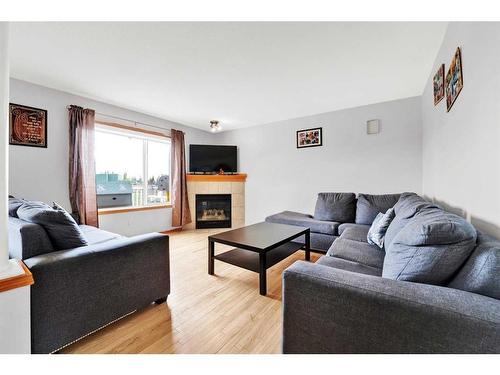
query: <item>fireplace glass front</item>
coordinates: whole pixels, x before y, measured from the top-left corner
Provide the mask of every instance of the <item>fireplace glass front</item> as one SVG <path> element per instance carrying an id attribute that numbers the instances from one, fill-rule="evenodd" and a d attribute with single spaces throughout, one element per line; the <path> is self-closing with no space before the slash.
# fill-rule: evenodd
<path id="1" fill-rule="evenodd" d="M 231 228 L 231 194 L 196 194 L 196 229 L 211 228 Z"/>

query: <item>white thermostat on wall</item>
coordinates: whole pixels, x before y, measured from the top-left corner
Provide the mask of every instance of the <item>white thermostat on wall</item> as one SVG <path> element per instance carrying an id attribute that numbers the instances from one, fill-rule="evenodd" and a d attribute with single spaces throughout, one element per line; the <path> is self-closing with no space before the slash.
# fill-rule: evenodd
<path id="1" fill-rule="evenodd" d="M 372 120 L 368 120 L 367 123 L 367 134 L 371 135 L 372 134 L 378 134 L 380 131 L 380 123 L 378 119 L 374 119 Z"/>

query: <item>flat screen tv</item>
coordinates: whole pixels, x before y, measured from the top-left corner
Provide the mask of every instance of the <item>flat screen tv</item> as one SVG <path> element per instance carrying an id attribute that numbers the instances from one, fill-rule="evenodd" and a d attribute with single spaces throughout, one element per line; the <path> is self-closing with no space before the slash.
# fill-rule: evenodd
<path id="1" fill-rule="evenodd" d="M 203 145 L 190 145 L 189 162 L 191 173 L 203 173 L 210 174 L 219 173 L 221 170 L 225 173 L 237 173 L 237 146 Z"/>

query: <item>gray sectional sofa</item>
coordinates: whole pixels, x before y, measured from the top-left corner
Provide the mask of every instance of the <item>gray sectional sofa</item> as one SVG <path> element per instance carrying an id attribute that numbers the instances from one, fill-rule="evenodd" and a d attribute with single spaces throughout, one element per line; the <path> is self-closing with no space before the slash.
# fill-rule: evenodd
<path id="1" fill-rule="evenodd" d="M 169 264 L 169 236 L 155 233 L 128 238 L 89 226 L 80 226 L 89 245 L 71 249 L 57 250 L 42 226 L 25 221 L 15 217 L 9 217 L 9 249 L 11 258 L 22 259 L 32 272 L 35 282 L 31 289 L 31 331 L 32 353 L 51 353 L 123 316 L 154 302 L 160 303 L 165 301 L 170 291 Z"/>
<path id="2" fill-rule="evenodd" d="M 319 193 L 316 204 L 314 215 L 307 214 L 290 211 L 285 211 L 269 216 L 264 220 L 268 222 L 309 227 L 311 232 L 310 240 L 312 249 L 320 252 L 326 252 L 333 243 L 336 238 L 341 235 L 344 230 L 348 228 L 364 228 L 368 229 L 376 215 L 380 212 L 384 212 L 391 207 L 395 205 L 401 194 L 387 194 L 381 195 L 359 194 L 357 199 L 355 193 Z"/>
<path id="3" fill-rule="evenodd" d="M 447 212 L 412 193 L 403 193 L 394 206 L 395 216 L 385 234 L 383 249 L 367 242 L 368 224 L 339 225 L 339 236 L 317 263 L 298 261 L 283 273 L 283 333 L 282 344 L 284 353 L 500 353 L 500 241 L 478 232 L 466 220 Z"/>

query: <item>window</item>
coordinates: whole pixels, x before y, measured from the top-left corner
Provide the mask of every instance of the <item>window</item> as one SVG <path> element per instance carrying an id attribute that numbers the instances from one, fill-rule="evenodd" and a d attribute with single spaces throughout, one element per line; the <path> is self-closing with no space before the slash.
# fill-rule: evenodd
<path id="1" fill-rule="evenodd" d="M 158 205 L 163 205 L 170 202 L 170 139 L 164 136 L 156 135 L 104 125 L 96 123 L 95 142 L 96 182 L 98 208 L 127 207 L 136 207 Z"/>

